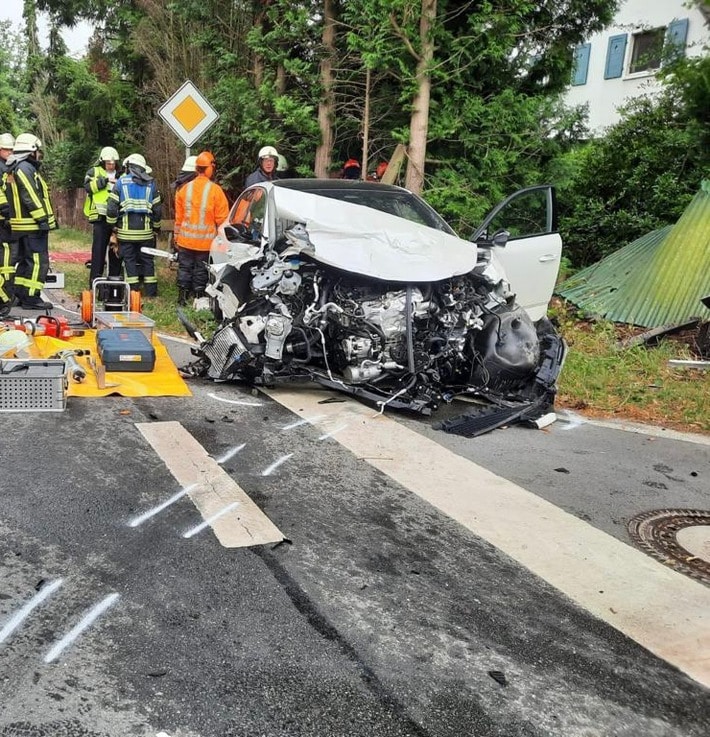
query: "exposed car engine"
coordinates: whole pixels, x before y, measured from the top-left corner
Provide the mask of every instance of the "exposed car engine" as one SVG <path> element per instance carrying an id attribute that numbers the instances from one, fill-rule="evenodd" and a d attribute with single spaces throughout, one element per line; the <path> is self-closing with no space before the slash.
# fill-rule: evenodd
<path id="1" fill-rule="evenodd" d="M 535 325 L 524 310 L 516 305 L 505 281 L 491 278 L 484 260 L 469 273 L 434 282 L 406 284 L 380 281 L 318 263 L 302 225 L 289 230 L 279 250 L 268 249 L 254 257 L 216 269 L 208 291 L 224 318 L 212 337 L 192 351 L 198 358 L 187 369 L 191 374 L 221 380 L 238 379 L 265 386 L 294 381 L 312 381 L 374 402 L 380 408 L 403 408 L 427 414 L 459 394 L 474 394 L 500 405 L 524 401 L 549 406 L 555 393 L 555 382 L 564 354 L 564 344 L 546 319 Z"/>

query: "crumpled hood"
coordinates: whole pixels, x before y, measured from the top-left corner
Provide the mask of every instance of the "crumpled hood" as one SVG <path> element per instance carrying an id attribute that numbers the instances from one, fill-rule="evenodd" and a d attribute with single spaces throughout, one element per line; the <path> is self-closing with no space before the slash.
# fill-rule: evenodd
<path id="1" fill-rule="evenodd" d="M 315 258 L 322 263 L 351 272 L 386 281 L 407 282 L 436 281 L 470 272 L 477 264 L 477 250 L 474 244 L 447 233 L 360 205 L 286 188 L 275 187 L 272 191 L 279 219 L 304 223 L 309 238 L 315 249 Z"/>

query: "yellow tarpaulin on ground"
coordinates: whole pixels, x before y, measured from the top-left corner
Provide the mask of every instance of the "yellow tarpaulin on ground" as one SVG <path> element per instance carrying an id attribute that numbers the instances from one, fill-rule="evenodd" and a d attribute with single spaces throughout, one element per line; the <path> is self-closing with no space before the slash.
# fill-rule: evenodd
<path id="1" fill-rule="evenodd" d="M 96 330 L 87 330 L 84 335 L 73 337 L 67 341 L 45 336 L 37 336 L 33 339 L 40 358 L 47 358 L 63 350 L 90 350 L 89 356 L 80 356 L 75 358 L 86 372 L 86 377 L 80 384 L 69 377 L 68 396 L 101 397 L 116 394 L 128 397 L 163 396 L 192 396 L 191 392 L 178 371 L 167 350 L 156 335 L 152 334 L 152 342 L 156 355 L 154 370 L 150 372 L 127 372 L 105 371 L 106 388 L 102 389 L 98 387 L 96 375 L 89 362 L 89 358 L 93 358 L 99 365 L 101 363 L 96 344 Z"/>

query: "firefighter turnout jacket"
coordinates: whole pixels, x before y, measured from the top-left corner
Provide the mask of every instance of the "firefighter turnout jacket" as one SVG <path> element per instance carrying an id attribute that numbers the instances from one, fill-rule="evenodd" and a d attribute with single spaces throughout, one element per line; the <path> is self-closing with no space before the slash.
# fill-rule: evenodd
<path id="1" fill-rule="evenodd" d="M 57 223 L 50 199 L 48 186 L 39 171 L 39 163 L 31 159 L 24 159 L 10 166 L 10 173 L 7 178 L 7 192 L 10 205 L 10 224 L 14 235 L 21 236 L 45 230 L 52 230 L 57 228 Z"/>
<path id="2" fill-rule="evenodd" d="M 84 179 L 84 188 L 87 194 L 84 204 L 84 215 L 88 218 L 89 222 L 96 222 L 101 217 L 105 217 L 107 213 L 107 203 L 113 185 L 110 179 L 109 173 L 101 166 L 96 165 L 88 170 Z"/>
<path id="3" fill-rule="evenodd" d="M 225 194 L 221 187 L 204 175 L 200 174 L 177 191 L 175 198 L 175 241 L 179 247 L 197 251 L 209 251 L 212 242 L 217 233 L 218 226 L 227 219 L 229 212 L 229 205 Z"/>
<path id="4" fill-rule="evenodd" d="M 143 241 L 152 239 L 154 233 L 161 229 L 162 208 L 161 197 L 154 179 L 145 173 L 133 174 L 128 172 L 119 178 L 107 201 L 107 222 L 112 225 L 117 225 L 117 233 L 119 241 Z"/>

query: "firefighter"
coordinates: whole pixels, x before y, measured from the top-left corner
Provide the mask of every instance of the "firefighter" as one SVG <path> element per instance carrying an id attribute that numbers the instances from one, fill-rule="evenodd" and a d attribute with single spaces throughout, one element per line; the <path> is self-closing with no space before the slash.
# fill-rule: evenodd
<path id="1" fill-rule="evenodd" d="M 341 178 L 351 180 L 359 180 L 361 177 L 361 167 L 359 161 L 353 158 L 350 158 L 344 163 L 342 171 Z"/>
<path id="2" fill-rule="evenodd" d="M 92 225 L 93 229 L 89 282 L 90 289 L 95 279 L 103 277 L 108 251 L 108 278 L 121 278 L 122 264 L 115 248 L 109 246 L 113 228 L 106 222 L 107 203 L 109 195 L 113 189 L 119 175 L 118 168 L 120 158 L 115 148 L 109 146 L 101 149 L 98 160 L 86 173 L 84 180 L 84 188 L 87 194 L 84 204 L 84 214 Z"/>
<path id="3" fill-rule="evenodd" d="M 196 162 L 197 156 L 191 155 L 186 158 L 183 164 L 180 172 L 170 187 L 176 192 L 184 185 L 196 178 L 197 175 L 196 170 Z"/>
<path id="4" fill-rule="evenodd" d="M 155 274 L 154 256 L 141 252 L 142 247 L 154 247 L 156 234 L 160 232 L 162 212 L 161 196 L 154 178 L 150 175 L 152 171 L 141 154 L 133 153 L 124 160 L 125 172 L 118 180 L 113 190 L 109 195 L 107 206 L 107 223 L 113 227 L 117 235 L 119 247 L 119 255 L 123 260 L 127 282 L 132 289 L 139 289 L 143 279 L 142 292 L 144 297 L 155 297 L 158 293 L 157 278 Z"/>
<path id="5" fill-rule="evenodd" d="M 248 176 L 245 183 L 245 188 L 257 183 L 271 181 L 278 179 L 276 168 L 279 162 L 279 155 L 276 149 L 271 146 L 263 146 L 258 153 L 258 168 Z"/>
<path id="6" fill-rule="evenodd" d="M 196 159 L 196 178 L 183 186 L 177 191 L 175 202 L 175 239 L 178 249 L 178 271 L 179 305 L 185 305 L 192 294 L 197 298 L 203 297 L 208 280 L 207 265 L 211 243 L 216 235 L 218 226 L 227 219 L 229 212 L 229 205 L 223 189 L 213 181 L 217 169 L 213 153 L 204 150 Z"/>
<path id="7" fill-rule="evenodd" d="M 49 231 L 58 228 L 50 198 L 48 186 L 40 173 L 41 161 L 43 153 L 41 140 L 29 132 L 18 135 L 13 148 L 13 154 L 6 160 L 10 170 L 8 178 L 8 199 L 10 203 L 10 225 L 14 235 L 18 237 L 18 261 L 15 276 L 15 297 L 23 309 L 50 309 L 54 306 L 40 297 L 49 269 Z"/>
<path id="8" fill-rule="evenodd" d="M 14 285 L 15 267 L 17 260 L 17 240 L 13 238 L 10 223 L 10 206 L 7 197 L 7 178 L 9 171 L 6 161 L 13 151 L 14 143 L 14 137 L 9 133 L 2 133 L 0 137 L 0 319 L 8 316 L 14 303 Z"/>

